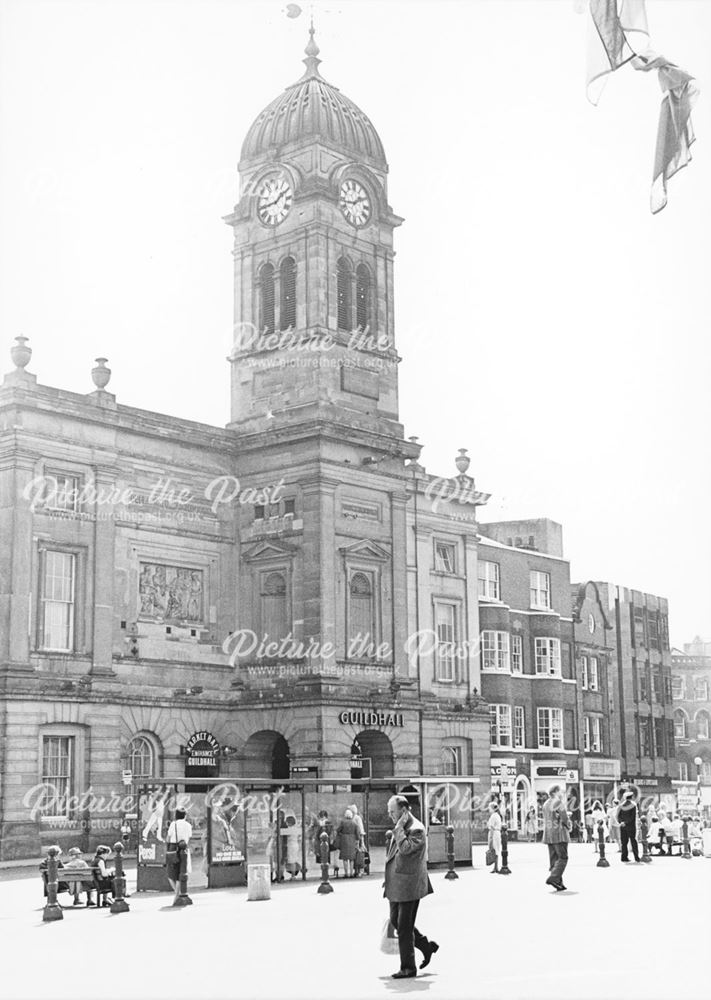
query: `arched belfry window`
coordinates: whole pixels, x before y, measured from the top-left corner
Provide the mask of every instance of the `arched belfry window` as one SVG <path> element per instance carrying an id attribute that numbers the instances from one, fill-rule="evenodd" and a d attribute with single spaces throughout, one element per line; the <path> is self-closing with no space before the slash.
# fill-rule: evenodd
<path id="1" fill-rule="evenodd" d="M 275 328 L 275 305 L 274 282 L 274 268 L 272 264 L 266 262 L 259 271 L 259 328 L 261 332 L 273 333 Z"/>
<path id="2" fill-rule="evenodd" d="M 350 264 L 346 258 L 340 257 L 337 264 L 337 291 L 338 329 L 350 331 L 352 327 L 352 270 Z"/>
<path id="3" fill-rule="evenodd" d="M 370 325 L 371 305 L 371 285 L 370 272 L 365 264 L 359 264 L 356 270 L 356 326 L 364 330 Z"/>
<path id="4" fill-rule="evenodd" d="M 289 256 L 283 259 L 280 266 L 280 329 L 285 330 L 296 327 L 296 264 L 293 258 Z"/>
<path id="5" fill-rule="evenodd" d="M 357 572 L 351 578 L 349 588 L 350 605 L 349 610 L 349 640 L 351 644 L 355 641 L 360 644 L 364 643 L 371 644 L 375 642 L 374 629 L 374 609 L 372 580 L 366 573 Z"/>
<path id="6" fill-rule="evenodd" d="M 287 609 L 287 586 L 285 574 L 281 572 L 274 571 L 263 574 L 261 584 L 262 624 L 263 631 L 270 642 L 278 641 L 286 637 L 288 632 Z"/>

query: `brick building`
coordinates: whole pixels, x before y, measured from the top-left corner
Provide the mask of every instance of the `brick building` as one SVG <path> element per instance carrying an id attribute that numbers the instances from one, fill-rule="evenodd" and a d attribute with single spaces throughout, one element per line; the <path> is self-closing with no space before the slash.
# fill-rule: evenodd
<path id="1" fill-rule="evenodd" d="M 601 599 L 609 611 L 612 633 L 614 681 L 610 688 L 610 697 L 617 728 L 612 755 L 619 757 L 622 780 L 634 782 L 644 795 L 670 795 L 677 772 L 672 699 L 671 657 L 669 641 L 668 606 L 665 598 L 610 584 L 597 583 Z"/>
<path id="2" fill-rule="evenodd" d="M 683 650 L 672 650 L 672 684 L 674 715 L 674 726 L 677 749 L 678 771 L 677 778 L 682 785 L 699 781 L 702 804 L 707 811 L 711 805 L 711 643 L 696 637 L 692 643 L 685 644 Z"/>

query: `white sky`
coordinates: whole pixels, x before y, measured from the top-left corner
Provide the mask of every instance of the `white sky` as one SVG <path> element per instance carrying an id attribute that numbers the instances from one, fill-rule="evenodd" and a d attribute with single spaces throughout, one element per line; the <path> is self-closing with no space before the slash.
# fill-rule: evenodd
<path id="1" fill-rule="evenodd" d="M 706 517 L 709 495 L 709 399 L 711 67 L 711 4 L 681 0 L 647 2 L 652 45 L 695 76 L 702 92 L 694 114 L 694 162 L 670 182 L 668 207 L 654 218 L 648 208 L 660 91 L 655 78 L 624 68 L 612 77 L 597 110 L 587 103 L 584 90 L 585 22 L 569 0 L 422 2 L 327 0 L 314 4 L 323 75 L 365 110 L 383 138 L 390 166 L 389 201 L 407 221 L 396 233 L 396 309 L 402 421 L 426 445 L 422 460 L 430 472 L 450 477 L 458 447 L 469 447 L 478 488 L 494 494 L 484 520 L 546 515 L 561 522 L 573 579 L 602 578 L 669 597 L 673 643 L 711 634 L 711 546 Z M 284 3 L 188 0 L 0 0 L 0 328 L 5 349 L 20 332 L 31 338 L 33 371 L 42 383 L 89 393 L 93 358 L 106 355 L 114 373 L 109 388 L 122 403 L 221 425 L 229 419 L 228 364 L 232 316 L 231 232 L 221 220 L 237 201 L 237 160 L 244 133 L 263 106 L 301 75 L 307 18 L 286 19 Z"/>

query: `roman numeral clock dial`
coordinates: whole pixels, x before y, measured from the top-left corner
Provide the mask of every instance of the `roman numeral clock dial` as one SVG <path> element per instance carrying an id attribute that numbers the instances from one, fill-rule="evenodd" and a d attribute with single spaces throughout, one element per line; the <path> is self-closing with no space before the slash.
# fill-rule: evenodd
<path id="1" fill-rule="evenodd" d="M 339 206 L 344 216 L 348 222 L 357 227 L 365 226 L 370 219 L 371 211 L 370 201 L 366 190 L 355 180 L 346 180 L 341 185 L 339 197 Z"/>
<path id="2" fill-rule="evenodd" d="M 284 177 L 270 177 L 264 181 L 258 191 L 257 210 L 257 216 L 264 225 L 275 226 L 281 223 L 286 217 L 291 207 L 293 199 L 293 193 L 289 184 Z"/>

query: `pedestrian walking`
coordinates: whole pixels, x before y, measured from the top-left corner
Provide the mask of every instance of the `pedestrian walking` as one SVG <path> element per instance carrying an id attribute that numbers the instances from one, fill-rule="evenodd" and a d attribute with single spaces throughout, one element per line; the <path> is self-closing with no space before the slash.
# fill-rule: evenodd
<path id="1" fill-rule="evenodd" d="M 354 821 L 353 815 L 350 809 L 346 809 L 343 818 L 339 824 L 336 834 L 339 855 L 344 867 L 344 878 L 354 877 L 354 864 L 359 837 L 357 825 Z"/>
<path id="2" fill-rule="evenodd" d="M 427 872 L 427 842 L 424 825 L 411 814 L 409 801 L 403 795 L 394 795 L 388 802 L 388 813 L 394 825 L 386 857 L 384 893 L 390 904 L 390 922 L 397 931 L 400 960 L 400 969 L 391 976 L 395 979 L 414 978 L 417 974 L 414 948 L 420 950 L 424 956 L 419 968 L 425 968 L 439 948 L 437 942 L 429 940 L 414 926 L 420 900 L 433 891 Z"/>
<path id="3" fill-rule="evenodd" d="M 568 862 L 568 851 L 570 820 L 564 803 L 562 790 L 560 785 L 553 785 L 549 790 L 547 799 L 543 806 L 543 842 L 548 845 L 549 859 L 549 874 L 545 884 L 552 885 L 558 892 L 566 889 L 562 877 Z"/>
<path id="4" fill-rule="evenodd" d="M 621 843 L 620 826 L 616 816 L 617 809 L 619 805 L 619 799 L 614 798 L 612 804 L 607 806 L 607 819 L 611 843 L 616 843 L 618 852 L 621 850 Z"/>
<path id="5" fill-rule="evenodd" d="M 603 834 L 606 842 L 608 835 L 608 830 L 605 812 L 600 801 L 596 800 L 593 804 L 592 813 L 591 813 L 593 833 L 594 852 L 597 853 L 599 850 L 599 823 L 603 822 Z"/>
<path id="6" fill-rule="evenodd" d="M 356 825 L 358 838 L 358 842 L 356 848 L 354 862 L 354 871 L 355 877 L 359 877 L 362 873 L 365 861 L 366 846 L 365 839 L 365 829 L 363 820 L 360 815 L 356 804 L 351 804 L 349 809 L 353 815 L 353 820 Z"/>
<path id="7" fill-rule="evenodd" d="M 531 807 L 528 811 L 525 819 L 524 830 L 527 842 L 535 842 L 537 834 L 537 820 L 535 808 Z"/>
<path id="8" fill-rule="evenodd" d="M 501 855 L 502 843 L 501 837 L 502 821 L 498 803 L 492 802 L 489 807 L 490 811 L 490 815 L 487 823 L 488 833 L 487 865 L 493 863 L 493 868 L 491 873 L 499 873 L 498 860 L 500 853 Z M 490 859 L 492 852 L 494 857 L 492 862 Z"/>
<path id="9" fill-rule="evenodd" d="M 631 846 L 635 862 L 640 862 L 636 833 L 637 825 L 637 808 L 634 798 L 634 794 L 630 789 L 623 793 L 623 800 L 617 811 L 617 817 L 621 830 L 621 861 L 625 863 L 629 862 L 628 846 Z"/>
<path id="10" fill-rule="evenodd" d="M 585 840 L 586 844 L 594 839 L 593 823 L 591 810 L 587 810 L 584 815 Z"/>
<path id="11" fill-rule="evenodd" d="M 176 808 L 174 820 L 170 823 L 167 834 L 166 849 L 166 860 L 167 876 L 177 900 L 180 895 L 180 858 L 178 847 L 179 841 L 183 841 L 187 844 L 186 870 L 188 874 L 192 871 L 189 843 L 192 836 L 192 827 L 186 818 L 186 810 Z"/>

